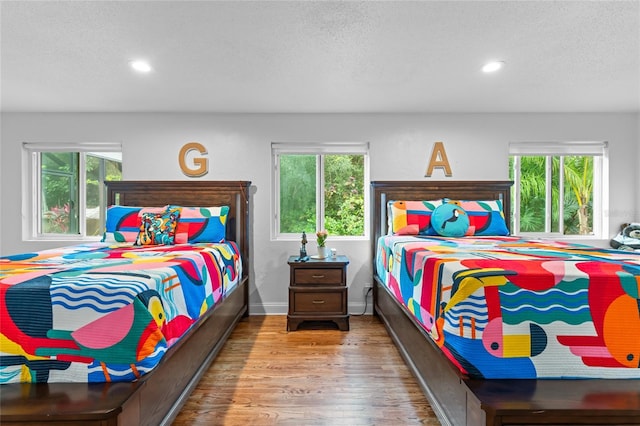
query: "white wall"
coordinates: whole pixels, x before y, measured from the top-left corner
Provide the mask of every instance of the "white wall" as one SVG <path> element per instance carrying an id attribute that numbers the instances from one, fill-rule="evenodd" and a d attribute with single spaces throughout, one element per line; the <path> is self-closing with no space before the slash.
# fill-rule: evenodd
<path id="1" fill-rule="evenodd" d="M 636 208 L 634 222 L 640 223 L 640 169 L 640 152 L 640 113 L 638 113 L 636 117 L 637 122 L 636 145 L 637 156 L 636 165 L 636 186 L 635 190 L 636 196 Z"/>
<path id="2" fill-rule="evenodd" d="M 2 214 L 3 210 L 1 206 L 2 206 L 3 202 L 2 194 L 3 190 L 2 169 L 3 169 L 2 164 L 2 134 L 1 130 L 2 128 L 2 114 L 0 114 L 0 256 L 3 252 L 3 240 L 2 235 L 3 237 L 2 228 Z"/>
<path id="3" fill-rule="evenodd" d="M 279 115 L 251 114 L 143 114 L 139 113 L 93 114 L 89 113 L 41 114 L 4 113 L 2 117 L 0 186 L 1 202 L 0 253 L 4 255 L 36 250 L 56 245 L 22 241 L 20 212 L 21 198 L 21 142 L 26 141 L 50 142 L 115 141 L 123 144 L 123 178 L 130 180 L 141 179 L 158 180 L 177 179 L 190 180 L 181 173 L 178 163 L 178 151 L 186 142 L 197 141 L 207 146 L 210 172 L 201 179 L 214 180 L 249 180 L 253 182 L 251 312 L 286 313 L 288 276 L 287 257 L 298 252 L 299 241 L 277 242 L 270 240 L 270 209 L 271 203 L 270 142 L 351 141 L 370 141 L 371 180 L 423 180 L 434 141 L 443 141 L 453 172 L 452 180 L 503 180 L 508 178 L 508 145 L 509 141 L 606 140 L 610 142 L 610 235 L 614 235 L 620 224 L 640 215 L 638 149 L 640 127 L 637 114 L 415 114 L 389 115 L 361 114 L 285 114 Z M 334 242 L 328 243 L 349 256 L 350 309 L 352 313 L 361 312 L 364 306 L 362 289 L 371 279 L 370 243 L 366 241 Z M 430 179 L 444 179 L 440 169 Z"/>

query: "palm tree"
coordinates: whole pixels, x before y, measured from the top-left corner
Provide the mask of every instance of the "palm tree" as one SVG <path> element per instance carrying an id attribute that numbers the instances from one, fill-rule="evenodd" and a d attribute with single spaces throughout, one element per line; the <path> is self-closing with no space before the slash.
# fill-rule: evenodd
<path id="1" fill-rule="evenodd" d="M 564 158 L 564 176 L 565 184 L 569 186 L 578 206 L 577 210 L 579 225 L 579 235 L 588 235 L 591 231 L 591 227 L 589 222 L 591 210 L 590 209 L 593 191 L 593 158 L 586 156 L 570 156 Z"/>
<path id="2" fill-rule="evenodd" d="M 552 176 L 551 199 L 551 230 L 559 230 L 559 200 L 562 199 L 564 213 L 563 217 L 564 233 L 586 235 L 591 232 L 591 205 L 593 190 L 593 158 L 588 156 L 564 156 L 563 174 L 565 189 L 564 194 L 559 194 L 560 157 L 552 156 L 551 170 Z M 543 232 L 545 228 L 546 180 L 546 156 L 521 156 L 520 161 L 520 230 L 526 232 Z"/>

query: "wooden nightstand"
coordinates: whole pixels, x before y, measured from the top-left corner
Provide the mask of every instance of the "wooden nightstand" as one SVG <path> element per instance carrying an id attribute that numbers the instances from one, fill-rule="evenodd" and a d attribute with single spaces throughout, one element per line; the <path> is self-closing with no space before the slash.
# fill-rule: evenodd
<path id="1" fill-rule="evenodd" d="M 345 331 L 349 330 L 348 300 L 347 273 L 347 266 L 350 260 L 345 256 L 340 255 L 334 258 L 318 259 L 311 258 L 305 262 L 296 262 L 296 256 L 291 256 L 288 261 L 290 268 L 289 304 L 287 319 L 287 330 L 295 331 L 303 321 L 332 321 L 336 323 L 339 329 Z"/>

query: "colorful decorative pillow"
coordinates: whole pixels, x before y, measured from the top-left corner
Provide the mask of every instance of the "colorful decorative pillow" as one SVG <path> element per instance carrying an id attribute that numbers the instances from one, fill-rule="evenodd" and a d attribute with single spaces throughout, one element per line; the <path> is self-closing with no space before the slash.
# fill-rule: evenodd
<path id="1" fill-rule="evenodd" d="M 166 211 L 167 207 L 153 207 L 123 206 L 115 205 L 108 208 L 106 214 L 105 232 L 101 241 L 109 243 L 135 243 L 139 233 L 141 222 L 141 216 L 143 212 L 160 213 Z"/>
<path id="2" fill-rule="evenodd" d="M 506 236 L 510 235 L 508 228 L 505 221 L 505 217 L 503 209 L 503 204 L 501 200 L 481 200 L 479 201 L 459 200 L 454 202 L 467 212 L 469 220 L 470 235 L 481 236 Z"/>
<path id="3" fill-rule="evenodd" d="M 465 235 L 469 229 L 469 217 L 463 208 L 455 203 L 445 203 L 435 209 L 432 215 L 431 222 L 433 228 L 439 235 L 449 237 L 461 237 Z"/>
<path id="4" fill-rule="evenodd" d="M 144 212 L 141 216 L 141 223 L 138 237 L 134 245 L 173 245 L 175 240 L 175 233 L 181 208 L 177 207 L 173 207 L 161 213 Z"/>
<path id="5" fill-rule="evenodd" d="M 180 216 L 176 229 L 175 243 L 177 244 L 206 242 L 207 243 L 225 242 L 227 217 L 229 212 L 229 206 L 219 206 L 217 207 L 183 207 Z"/>
<path id="6" fill-rule="evenodd" d="M 431 226 L 431 216 L 434 210 L 444 203 L 440 198 L 439 200 L 405 201 L 407 200 L 393 201 L 387 202 L 389 233 L 396 235 L 437 235 Z"/>

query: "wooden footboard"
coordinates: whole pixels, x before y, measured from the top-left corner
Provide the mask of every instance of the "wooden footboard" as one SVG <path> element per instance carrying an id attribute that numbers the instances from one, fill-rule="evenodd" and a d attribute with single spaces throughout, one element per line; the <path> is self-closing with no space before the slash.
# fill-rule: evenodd
<path id="1" fill-rule="evenodd" d="M 482 409 L 486 415 L 486 426 L 514 425 L 640 425 L 640 382 L 636 380 L 614 379 L 558 380 L 517 380 L 469 380 L 464 383 L 480 402 Z"/>

